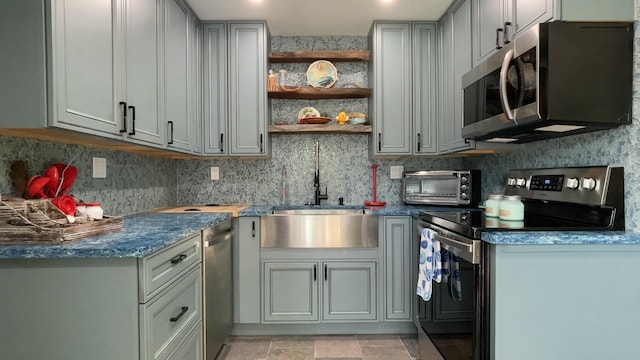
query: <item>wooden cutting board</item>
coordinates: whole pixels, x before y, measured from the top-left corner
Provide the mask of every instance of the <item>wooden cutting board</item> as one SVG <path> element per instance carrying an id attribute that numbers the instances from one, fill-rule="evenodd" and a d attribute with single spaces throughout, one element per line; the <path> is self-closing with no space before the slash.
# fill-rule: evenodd
<path id="1" fill-rule="evenodd" d="M 194 205 L 188 205 L 175 207 L 165 208 L 159 210 L 154 212 L 167 213 L 232 213 L 234 217 L 239 217 L 239 212 L 251 206 L 247 204 L 240 204 L 238 205 L 224 205 L 216 206 Z"/>

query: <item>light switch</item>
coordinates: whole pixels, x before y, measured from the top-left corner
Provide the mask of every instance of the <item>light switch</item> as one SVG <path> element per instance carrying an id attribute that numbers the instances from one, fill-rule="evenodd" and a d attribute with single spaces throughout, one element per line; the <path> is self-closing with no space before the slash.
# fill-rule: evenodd
<path id="1" fill-rule="evenodd" d="M 106 178 L 107 173 L 106 164 L 106 158 L 94 157 L 93 158 L 93 178 Z"/>
<path id="2" fill-rule="evenodd" d="M 215 181 L 219 180 L 219 167 L 211 167 L 210 170 L 211 181 Z"/>
<path id="3" fill-rule="evenodd" d="M 404 170 L 404 167 L 402 166 L 390 166 L 390 179 L 402 179 L 402 175 Z"/>

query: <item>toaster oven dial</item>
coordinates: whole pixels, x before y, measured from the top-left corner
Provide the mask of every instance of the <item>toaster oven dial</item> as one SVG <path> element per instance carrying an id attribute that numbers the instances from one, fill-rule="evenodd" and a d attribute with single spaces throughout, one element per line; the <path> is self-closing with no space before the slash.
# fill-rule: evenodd
<path id="1" fill-rule="evenodd" d="M 461 199 L 466 200 L 468 199 L 468 195 L 465 193 L 461 193 L 460 195 Z"/>
<path id="2" fill-rule="evenodd" d="M 460 180 L 461 184 L 466 184 L 468 182 L 468 178 L 465 176 L 461 176 Z"/>
<path id="3" fill-rule="evenodd" d="M 463 191 L 466 191 L 468 188 L 468 186 L 466 185 L 461 185 L 460 189 Z"/>

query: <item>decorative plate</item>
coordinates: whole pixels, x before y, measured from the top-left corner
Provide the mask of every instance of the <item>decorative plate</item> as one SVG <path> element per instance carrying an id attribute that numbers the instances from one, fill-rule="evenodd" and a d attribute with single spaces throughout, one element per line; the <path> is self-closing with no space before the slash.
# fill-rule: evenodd
<path id="1" fill-rule="evenodd" d="M 325 60 L 319 60 L 312 63 L 309 67 L 307 71 L 307 80 L 309 84 L 313 87 L 320 88 L 330 88 L 336 83 L 337 79 L 337 70 L 335 66 L 330 62 Z"/>
<path id="2" fill-rule="evenodd" d="M 302 124 L 325 124 L 331 121 L 331 119 L 326 117 L 304 117 L 306 118 L 299 119 L 299 123 Z"/>
<path id="3" fill-rule="evenodd" d="M 306 117 L 319 117 L 320 113 L 316 108 L 312 107 L 304 107 L 304 108 L 300 110 L 298 114 L 298 118 L 299 120 Z"/>

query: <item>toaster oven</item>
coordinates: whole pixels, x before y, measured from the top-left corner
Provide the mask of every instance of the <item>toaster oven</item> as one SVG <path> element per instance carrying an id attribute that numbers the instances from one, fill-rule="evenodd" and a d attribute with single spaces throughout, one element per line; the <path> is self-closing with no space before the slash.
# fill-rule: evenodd
<path id="1" fill-rule="evenodd" d="M 419 204 L 476 207 L 480 198 L 480 170 L 456 171 L 407 171 L 403 173 L 403 185 L 402 190 L 403 202 L 407 204 Z"/>

